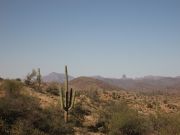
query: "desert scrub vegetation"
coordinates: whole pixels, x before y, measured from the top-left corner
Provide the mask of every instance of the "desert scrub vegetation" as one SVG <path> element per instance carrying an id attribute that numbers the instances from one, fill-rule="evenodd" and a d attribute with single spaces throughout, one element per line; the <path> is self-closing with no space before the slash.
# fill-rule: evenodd
<path id="1" fill-rule="evenodd" d="M 54 135 L 73 134 L 74 132 L 73 126 L 74 128 L 76 121 L 76 119 L 70 119 L 68 123 L 66 125 L 63 119 L 63 113 L 59 106 L 55 106 L 48 108 L 41 108 L 39 101 L 37 98 L 30 96 L 26 93 L 21 93 L 21 91 L 25 90 L 26 87 L 22 87 L 24 86 L 19 82 L 14 80 L 5 80 L 3 84 L 1 85 L 2 89 L 6 92 L 5 96 L 0 98 L 0 134 L 3 135 Z"/>
<path id="2" fill-rule="evenodd" d="M 23 88 L 23 83 L 19 82 L 21 81 L 13 80 L 4 80 L 4 81 L 1 86 L 1 89 L 4 90 L 5 90 L 6 96 L 18 96 L 22 90 Z"/>
<path id="3" fill-rule="evenodd" d="M 40 67 L 39 69 L 38 67 L 37 72 L 34 68 L 31 73 L 28 73 L 24 81 L 24 82 L 26 85 L 27 86 L 32 87 L 30 88 L 34 88 L 34 90 L 41 92 L 42 92 L 42 87 L 41 89 L 42 82 L 42 78 L 40 70 Z"/>
<path id="4" fill-rule="evenodd" d="M 178 113 L 169 114 L 163 113 L 158 112 L 156 115 L 151 115 L 150 118 L 152 125 L 153 128 L 156 134 L 161 135 L 180 135 L 180 115 L 179 111 Z"/>
<path id="5" fill-rule="evenodd" d="M 101 126 L 101 128 L 102 132 L 103 132 L 110 135 L 143 135 L 150 131 L 150 129 L 147 121 L 145 117 L 141 115 L 139 115 L 136 111 L 131 109 L 127 106 L 125 102 L 110 102 L 106 107 L 105 111 L 101 113 L 100 117 L 99 122 L 97 125 Z"/>
<path id="6" fill-rule="evenodd" d="M 46 92 L 47 92 L 53 95 L 58 96 L 59 96 L 60 91 L 59 93 L 59 87 L 57 83 L 50 83 L 48 87 L 46 88 Z"/>
<path id="7" fill-rule="evenodd" d="M 156 114 L 146 115 L 140 114 L 135 110 L 131 109 L 125 102 L 121 101 L 112 101 L 102 107 L 105 108 L 101 111 L 100 116 L 98 122 L 95 126 L 96 130 L 101 132 L 105 134 L 112 135 L 147 135 L 151 134 L 156 135 L 179 135 L 180 133 L 180 113 L 169 113 L 157 112 Z"/>
<path id="8" fill-rule="evenodd" d="M 1 83 L 0 90 L 5 91 L 5 95 L 0 98 L 0 135 L 61 135 L 74 134 L 78 132 L 77 128 L 86 131 L 82 134 L 89 134 L 86 132 L 100 133 L 110 135 L 151 135 L 149 134 L 158 135 L 179 135 L 180 131 L 180 113 L 164 113 L 160 110 L 154 114 L 148 115 L 140 114 L 135 110 L 131 109 L 125 99 L 116 99 L 118 100 L 111 99 L 104 101 L 101 94 L 105 92 L 95 91 L 77 91 L 76 94 L 77 101 L 73 109 L 69 113 L 69 119 L 68 123 L 65 123 L 64 118 L 64 111 L 60 107 L 60 102 L 59 104 L 42 108 L 39 101 L 40 101 L 37 97 L 33 97 L 29 95 L 25 91 L 30 88 L 19 81 L 13 80 L 5 80 Z M 153 105 L 152 109 L 155 109 L 152 102 L 145 102 Z M 111 95 L 107 91 L 107 93 L 103 95 Z M 92 118 L 89 122 L 87 118 Z M 55 89 L 54 85 L 51 89 Z M 50 96 L 50 94 L 44 93 Z"/>
<path id="9" fill-rule="evenodd" d="M 0 82 L 4 80 L 1 76 L 0 78 Z"/>

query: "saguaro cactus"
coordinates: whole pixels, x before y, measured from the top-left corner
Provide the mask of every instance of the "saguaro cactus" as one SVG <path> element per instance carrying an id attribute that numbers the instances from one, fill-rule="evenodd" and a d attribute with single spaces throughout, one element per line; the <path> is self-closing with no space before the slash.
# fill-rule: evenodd
<path id="1" fill-rule="evenodd" d="M 65 85 L 65 91 L 64 93 L 62 88 L 61 91 L 60 95 L 61 99 L 61 106 L 64 111 L 64 119 L 67 124 L 68 121 L 68 116 L 69 110 L 71 110 L 74 104 L 75 98 L 75 91 L 71 88 L 69 93 L 68 79 L 68 75 L 67 66 L 65 66 L 65 78 L 66 76 Z"/>
<path id="2" fill-rule="evenodd" d="M 41 77 L 40 68 L 38 68 L 37 77 L 38 89 L 40 89 L 41 81 Z"/>

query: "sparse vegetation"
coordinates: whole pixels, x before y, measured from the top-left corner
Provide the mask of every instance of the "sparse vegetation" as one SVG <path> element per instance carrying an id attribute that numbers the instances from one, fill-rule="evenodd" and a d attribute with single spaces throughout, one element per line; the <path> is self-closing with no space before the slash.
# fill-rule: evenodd
<path id="1" fill-rule="evenodd" d="M 180 131 L 180 113 L 174 114 L 166 114 L 161 112 L 161 113 L 156 114 L 158 115 L 150 116 L 151 121 L 154 131 L 157 131 L 155 132 L 159 135 L 179 135 Z"/>
<path id="2" fill-rule="evenodd" d="M 18 96 L 19 95 L 23 88 L 23 84 L 21 82 L 14 80 L 5 80 L 1 86 L 1 89 L 5 90 L 6 95 L 9 96 Z"/>
<path id="3" fill-rule="evenodd" d="M 52 94 L 56 96 L 59 96 L 59 89 L 58 84 L 54 83 L 53 83 L 49 84 L 49 85 L 46 89 L 47 92 Z"/>
<path id="4" fill-rule="evenodd" d="M 105 112 L 104 111 L 101 115 L 101 118 L 99 122 L 104 124 L 100 124 L 104 126 L 104 132 L 107 133 L 114 135 L 143 135 L 149 131 L 150 131 L 148 123 L 144 116 L 139 115 L 136 111 L 131 109 L 124 103 L 119 102 L 117 103 L 113 102 L 107 106 Z"/>
<path id="5" fill-rule="evenodd" d="M 62 110 L 60 110 L 60 108 L 56 106 L 50 108 L 42 109 L 37 98 L 24 94 L 19 92 L 20 89 L 24 90 L 19 83 L 19 82 L 12 80 L 6 80 L 3 85 L 4 90 L 9 94 L 2 98 L 0 98 L 0 134 L 7 135 L 27 135 L 25 134 L 34 135 L 54 135 L 67 134 L 71 134 L 74 132 L 73 127 L 75 122 L 71 121 L 71 123 L 67 124 L 64 123 Z M 15 96 L 13 95 L 18 95 L 19 96 Z"/>
<path id="6" fill-rule="evenodd" d="M 0 81 L 3 81 L 4 80 L 1 76 L 0 79 Z"/>
<path id="7" fill-rule="evenodd" d="M 180 122 L 179 107 L 177 102 L 172 102 L 173 98 L 169 95 L 165 98 L 161 95 L 148 95 L 142 94 L 137 95 L 136 93 L 123 91 L 108 91 L 95 89 L 84 91 L 77 91 L 76 98 L 76 102 L 72 112 L 68 110 L 69 122 L 64 121 L 64 111 L 60 108 L 59 101 L 60 103 L 59 94 L 59 88 L 60 84 L 56 83 L 41 84 L 43 88 L 45 88 L 46 92 L 40 93 L 29 86 L 25 85 L 21 82 L 17 80 L 5 80 L 1 82 L 0 89 L 0 134 L 7 135 L 23 135 L 27 134 L 32 135 L 43 135 L 76 134 L 84 134 L 88 133 L 92 134 L 103 135 L 109 134 L 110 135 L 147 135 L 151 134 L 156 135 L 179 135 L 180 131 Z M 42 105 L 47 103 L 48 100 L 44 97 L 45 95 L 51 99 L 50 103 L 56 102 L 56 104 Z M 27 93 L 32 91 L 38 95 L 34 96 Z M 168 98 L 168 103 L 163 101 Z"/>
<path id="8" fill-rule="evenodd" d="M 28 75 L 26 77 L 25 81 L 24 81 L 27 86 L 31 86 L 35 83 L 34 82 L 36 75 L 37 74 L 35 69 L 33 69 L 31 73 L 28 73 Z"/>

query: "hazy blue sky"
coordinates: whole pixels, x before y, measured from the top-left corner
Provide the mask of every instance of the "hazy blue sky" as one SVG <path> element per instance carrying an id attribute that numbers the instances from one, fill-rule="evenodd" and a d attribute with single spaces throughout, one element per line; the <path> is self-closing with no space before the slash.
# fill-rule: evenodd
<path id="1" fill-rule="evenodd" d="M 146 75 L 180 76 L 180 0 L 0 0 L 0 76 L 7 77 L 23 77 L 34 68 L 40 67 L 43 74 L 47 74 L 53 71 L 62 73 L 64 70 L 64 65 L 68 64 L 70 74 L 75 76 L 84 75 L 101 75 L 107 77 L 121 77 L 123 73 L 130 77 L 138 77 Z"/>

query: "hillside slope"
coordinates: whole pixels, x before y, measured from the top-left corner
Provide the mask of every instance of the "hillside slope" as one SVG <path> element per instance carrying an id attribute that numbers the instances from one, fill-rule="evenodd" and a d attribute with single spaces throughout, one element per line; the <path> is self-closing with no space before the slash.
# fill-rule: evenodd
<path id="1" fill-rule="evenodd" d="M 132 90 L 144 91 L 161 90 L 168 90 L 170 92 L 180 91 L 180 78 L 178 77 L 166 77 L 150 76 L 146 76 L 146 77 L 134 79 L 129 78 L 123 79 L 108 78 L 98 77 L 96 79 L 103 81 L 109 84 L 114 85 L 119 87 L 119 86 L 125 89 Z"/>
<path id="2" fill-rule="evenodd" d="M 88 77 L 79 77 L 77 78 L 76 78 L 70 81 L 70 83 L 71 87 L 72 87 L 78 90 L 99 90 L 97 89 L 106 90 L 122 90 L 122 88 L 109 84 L 100 80 Z"/>
<path id="3" fill-rule="evenodd" d="M 60 83 L 64 82 L 65 78 L 65 75 L 66 74 L 53 72 L 45 76 L 42 77 L 44 78 L 42 78 L 44 82 L 56 82 Z M 69 80 L 71 80 L 75 77 L 70 76 L 69 75 Z"/>

